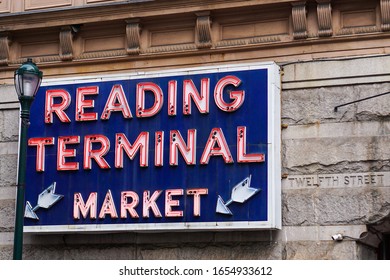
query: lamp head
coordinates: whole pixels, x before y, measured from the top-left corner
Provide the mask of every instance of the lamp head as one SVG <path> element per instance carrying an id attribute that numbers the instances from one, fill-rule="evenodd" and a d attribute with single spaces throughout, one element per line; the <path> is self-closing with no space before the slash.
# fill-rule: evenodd
<path id="1" fill-rule="evenodd" d="M 42 80 L 43 74 L 38 68 L 36 64 L 32 60 L 31 58 L 28 58 L 27 61 L 22 64 L 15 72 L 14 76 L 15 88 L 18 95 L 19 99 L 22 99 L 26 97 L 33 99 L 35 96 L 38 90 Z"/>

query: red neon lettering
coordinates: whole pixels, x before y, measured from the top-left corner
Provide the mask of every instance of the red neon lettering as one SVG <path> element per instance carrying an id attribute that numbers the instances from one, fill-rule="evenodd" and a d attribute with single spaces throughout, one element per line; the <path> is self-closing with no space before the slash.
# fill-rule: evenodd
<path id="1" fill-rule="evenodd" d="M 132 114 L 130 109 L 125 95 L 123 90 L 122 85 L 118 84 L 112 87 L 111 91 L 104 108 L 101 118 L 103 120 L 107 120 L 110 118 L 111 112 L 119 111 L 122 112 L 123 117 L 126 118 L 132 118 Z"/>
<path id="2" fill-rule="evenodd" d="M 151 209 L 155 217 L 160 218 L 162 217 L 161 213 L 156 203 L 156 201 L 161 194 L 162 192 L 162 190 L 157 190 L 153 193 L 151 197 L 150 196 L 150 191 L 147 190 L 143 192 L 143 217 L 145 218 L 149 218 L 149 209 Z"/>
<path id="3" fill-rule="evenodd" d="M 189 129 L 187 133 L 187 138 L 188 144 L 187 146 L 178 130 L 170 130 L 170 165 L 174 166 L 178 165 L 178 149 L 183 157 L 187 165 L 196 165 L 196 129 Z"/>
<path id="4" fill-rule="evenodd" d="M 111 190 L 108 190 L 107 192 L 100 211 L 99 216 L 100 219 L 104 219 L 107 214 L 110 215 L 111 218 L 118 218 L 118 216 L 114 202 L 112 195 Z"/>
<path id="5" fill-rule="evenodd" d="M 169 189 L 165 191 L 165 216 L 168 217 L 183 217 L 183 211 L 181 210 L 175 210 L 177 211 L 172 210 L 172 207 L 179 206 L 180 206 L 180 201 L 178 200 L 174 200 L 173 201 L 172 196 L 176 196 L 183 195 L 184 192 L 183 189 Z"/>
<path id="6" fill-rule="evenodd" d="M 53 90 L 48 90 L 46 91 L 45 102 L 45 123 L 53 123 L 53 113 L 55 113 L 61 122 L 67 123 L 71 122 L 71 121 L 68 116 L 64 111 L 68 108 L 71 102 L 71 97 L 69 93 L 65 90 L 61 89 L 57 89 Z M 60 98 L 62 102 L 58 103 L 54 103 L 54 98 Z"/>
<path id="7" fill-rule="evenodd" d="M 225 138 L 223 132 L 221 128 L 213 128 L 211 131 L 204 150 L 200 160 L 200 164 L 208 164 L 211 155 L 212 156 L 222 156 L 226 164 L 227 163 L 232 163 L 234 162 Z"/>
<path id="8" fill-rule="evenodd" d="M 168 82 L 168 115 L 171 116 L 175 116 L 177 113 L 177 81 L 173 80 Z"/>
<path id="9" fill-rule="evenodd" d="M 80 219 L 80 211 L 84 219 L 86 219 L 89 211 L 90 217 L 90 219 L 96 219 L 97 215 L 97 194 L 96 192 L 92 192 L 89 196 L 87 202 L 88 203 L 84 203 L 81 193 L 74 193 L 74 197 L 73 218 L 76 219 Z"/>
<path id="10" fill-rule="evenodd" d="M 162 90 L 157 84 L 150 82 L 145 82 L 143 83 L 138 83 L 137 86 L 136 99 L 137 117 L 142 118 L 147 117 L 151 117 L 158 113 L 161 109 L 163 105 L 163 94 Z M 152 92 L 154 95 L 154 102 L 153 106 L 147 109 L 145 109 L 145 94 L 147 91 Z"/>
<path id="11" fill-rule="evenodd" d="M 133 160 L 138 150 L 140 151 L 140 167 L 148 167 L 148 155 L 149 147 L 148 149 L 149 141 L 149 132 L 141 132 L 136 140 L 132 146 L 125 134 L 121 133 L 116 134 L 115 155 L 115 168 L 123 168 L 123 149 L 132 161 Z"/>
<path id="12" fill-rule="evenodd" d="M 163 162 L 164 146 L 164 131 L 157 131 L 155 134 L 155 166 L 163 166 Z"/>
<path id="13" fill-rule="evenodd" d="M 139 198 L 138 194 L 132 191 L 123 191 L 125 192 L 121 192 L 121 218 L 127 218 L 127 212 L 130 214 L 131 218 L 139 218 L 138 214 L 134 208 L 139 205 Z M 127 202 L 130 197 L 133 200 L 129 203 Z"/>
<path id="14" fill-rule="evenodd" d="M 188 189 L 186 193 L 188 194 L 186 195 L 193 195 L 194 197 L 193 214 L 195 217 L 199 217 L 201 214 L 201 195 L 207 195 L 208 193 L 208 189 L 204 188 L 199 188 L 195 189 Z"/>
<path id="15" fill-rule="evenodd" d="M 110 168 L 109 163 L 108 165 L 107 161 L 102 157 L 107 154 L 110 148 L 110 144 L 109 140 L 106 136 L 97 134 L 95 135 L 86 135 L 84 138 L 84 169 L 92 169 L 92 159 L 94 159 L 100 168 L 105 169 L 106 169 Z M 100 149 L 96 150 L 93 149 L 93 144 L 96 143 L 100 143 L 101 145 Z"/>
<path id="16" fill-rule="evenodd" d="M 201 81 L 201 92 L 200 95 L 192 80 L 183 80 L 183 115 L 191 115 L 191 98 L 195 103 L 200 113 L 204 114 L 209 113 L 209 79 L 204 77 Z"/>
<path id="17" fill-rule="evenodd" d="M 260 153 L 254 154 L 246 154 L 246 127 L 244 126 L 240 126 L 242 127 L 237 127 L 237 162 L 241 163 L 258 162 L 264 162 L 265 160 L 265 155 Z"/>
<path id="18" fill-rule="evenodd" d="M 39 172 L 43 172 L 45 169 L 45 146 L 48 145 L 53 145 L 54 143 L 54 137 L 44 137 L 40 138 L 30 138 L 28 141 L 28 145 L 31 146 L 37 146 L 36 161 L 36 171 Z"/>
<path id="19" fill-rule="evenodd" d="M 77 88 L 76 95 L 76 115 L 75 117 L 76 121 L 92 121 L 97 120 L 98 117 L 96 112 L 90 112 L 86 113 L 84 112 L 84 108 L 93 108 L 94 106 L 94 100 L 85 100 L 84 97 L 86 95 L 96 95 L 100 92 L 98 86 L 91 86 L 89 87 L 81 87 Z"/>
<path id="20" fill-rule="evenodd" d="M 80 137 L 78 136 L 60 136 L 59 138 L 58 136 L 57 157 L 57 170 L 61 171 L 74 170 L 78 170 L 79 168 L 79 163 L 77 162 L 66 162 L 65 158 L 68 157 L 75 157 L 76 155 L 76 149 L 67 149 L 66 146 L 68 144 L 76 144 L 80 143 Z"/>
<path id="21" fill-rule="evenodd" d="M 237 87 L 241 84 L 241 80 L 238 78 L 234 76 L 226 76 L 219 80 L 215 87 L 214 93 L 214 97 L 216 105 L 223 111 L 227 112 L 231 112 L 235 111 L 239 108 L 240 108 L 244 101 L 245 97 L 245 91 L 232 91 L 229 93 L 230 99 L 234 100 L 230 103 L 226 103 L 223 98 L 223 94 L 224 88 L 228 85 L 232 85 L 236 87 Z"/>

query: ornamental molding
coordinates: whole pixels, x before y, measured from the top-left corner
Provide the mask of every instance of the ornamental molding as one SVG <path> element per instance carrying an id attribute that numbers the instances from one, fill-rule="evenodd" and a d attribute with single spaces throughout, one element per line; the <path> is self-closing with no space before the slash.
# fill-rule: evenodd
<path id="1" fill-rule="evenodd" d="M 193 44 L 178 44 L 176 45 L 161 46 L 151 47 L 147 48 L 143 53 L 148 54 L 169 53 L 181 52 L 188 51 L 196 51 L 197 49 L 197 45 Z"/>
<path id="2" fill-rule="evenodd" d="M 67 61 L 72 60 L 74 56 L 73 47 L 73 34 L 72 27 L 70 26 L 64 26 L 66 27 L 62 27 L 60 33 L 59 37 L 60 41 L 60 51 L 59 55 L 61 60 L 63 61 Z"/>
<path id="3" fill-rule="evenodd" d="M 0 65 L 8 65 L 9 61 L 9 52 L 10 54 L 9 46 L 11 42 L 10 43 L 9 35 L 6 33 L 2 34 L 0 34 Z"/>
<path id="4" fill-rule="evenodd" d="M 209 48 L 212 46 L 211 27 L 211 23 L 212 23 L 209 12 L 205 12 L 203 13 L 198 13 L 197 16 L 196 25 L 197 43 L 197 47 L 200 48 Z"/>
<path id="5" fill-rule="evenodd" d="M 127 20 L 126 23 L 127 23 L 126 28 L 126 50 L 127 54 L 132 55 L 136 55 L 140 53 L 141 45 L 141 26 L 138 19 L 133 19 L 135 20 Z"/>
<path id="6" fill-rule="evenodd" d="M 390 0 L 381 0 L 380 2 L 381 20 L 381 30 L 384 31 L 390 31 Z"/>
<path id="7" fill-rule="evenodd" d="M 120 14 L 132 5 L 119 6 L 124 10 L 116 10 L 112 16 L 106 16 L 107 10 L 94 11 L 96 18 L 77 17 L 90 9 L 73 9 L 73 17 L 64 27 L 64 18 L 68 16 L 69 10 L 42 13 L 10 14 L 0 18 L 0 66 L 4 69 L 24 61 L 26 57 L 32 56 L 36 62 L 59 66 L 63 62 L 71 62 L 73 66 L 94 61 L 114 61 L 119 59 L 125 61 L 150 61 L 170 57 L 191 61 L 192 57 L 215 53 L 215 59 L 229 60 L 235 58 L 237 53 L 247 53 L 249 59 L 262 59 L 315 52 L 320 56 L 330 51 L 327 45 L 339 44 L 339 50 L 360 54 L 380 52 L 387 47 L 390 28 L 390 0 L 368 1 L 362 6 L 363 0 L 355 1 L 345 0 L 287 1 L 282 5 L 270 0 L 246 6 L 247 2 L 240 7 L 229 8 L 232 1 L 218 11 L 222 1 L 218 1 L 219 5 L 204 7 L 205 0 L 196 10 L 188 9 L 180 11 L 167 0 L 166 4 L 167 10 L 161 9 L 156 17 L 157 11 L 150 11 L 145 14 L 128 13 L 126 18 L 117 19 L 116 15 Z M 56 22 L 47 22 L 38 28 L 36 24 L 46 18 L 57 16 Z M 313 50 L 305 49 L 305 44 L 313 45 Z M 19 29 L 18 24 L 26 23 L 25 28 Z M 345 41 L 351 42 L 352 47 L 346 47 Z M 37 28 L 34 33 L 29 30 L 34 26 Z M 33 33 L 45 34 L 37 38 Z M 282 49 L 283 53 L 277 53 L 275 49 Z M 176 0 L 184 5 L 184 0 Z M 83 32 L 77 32 L 81 26 Z"/>
<path id="8" fill-rule="evenodd" d="M 245 39 L 235 40 L 234 39 L 230 40 L 224 40 L 217 43 L 216 46 L 217 48 L 230 47 L 241 46 L 248 45 L 246 46 L 261 44 L 268 44 L 272 43 L 281 42 L 281 40 L 280 36 L 265 36 L 263 37 L 254 37 L 249 39 Z"/>
<path id="9" fill-rule="evenodd" d="M 307 20 L 306 1 L 301 1 L 303 2 L 292 3 L 292 16 L 293 34 L 293 38 L 296 39 L 305 39 L 308 37 L 307 24 Z"/>
<path id="10" fill-rule="evenodd" d="M 318 31 L 318 35 L 321 37 L 327 37 L 332 36 L 333 32 L 332 27 L 332 12 L 331 1 L 329 0 L 317 0 L 317 10 L 318 26 L 319 30 Z"/>
<path id="11" fill-rule="evenodd" d="M 109 50 L 107 51 L 97 51 L 84 53 L 77 57 L 77 60 L 88 60 L 105 58 L 122 57 L 126 56 L 128 53 L 124 50 Z"/>
<path id="12" fill-rule="evenodd" d="M 106 3 L 99 5 L 85 5 L 81 8 L 75 5 L 70 7 L 54 10 L 56 12 L 49 12 L 49 9 L 38 9 L 33 12 L 28 12 L 21 10 L 15 11 L 15 13 L 8 13 L 6 17 L 0 17 L 0 31 L 4 31 L 4 27 L 11 31 L 16 30 L 20 30 L 42 28 L 49 26 L 62 26 L 65 21 L 68 25 L 91 23 L 98 23 L 113 20 L 128 20 L 133 14 L 134 18 L 147 18 L 164 15 L 168 17 L 174 17 L 183 13 L 192 14 L 202 11 L 209 10 L 217 11 L 221 9 L 236 9 L 246 7 L 250 8 L 265 4 L 275 4 L 289 2 L 291 0 L 236 0 L 232 1 L 220 0 L 189 1 L 187 0 L 177 0 L 175 1 L 144 1 L 141 6 L 137 1 L 123 1 L 110 3 Z"/>

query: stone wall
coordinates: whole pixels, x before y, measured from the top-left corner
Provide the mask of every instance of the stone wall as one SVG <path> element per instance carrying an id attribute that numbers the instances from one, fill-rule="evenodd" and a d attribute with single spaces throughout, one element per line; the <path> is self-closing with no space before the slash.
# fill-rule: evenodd
<path id="1" fill-rule="evenodd" d="M 329 236 L 339 232 L 345 235 L 361 239 L 363 243 L 367 235 L 365 226 L 386 218 L 390 212 L 389 170 L 390 166 L 388 146 L 389 136 L 389 102 L 390 94 L 341 107 L 336 112 L 334 107 L 350 102 L 390 91 L 390 85 L 387 81 L 389 70 L 381 68 L 388 62 L 388 57 L 361 58 L 300 63 L 285 66 L 284 89 L 282 93 L 282 122 L 288 127 L 282 131 L 282 165 L 284 176 L 282 183 L 283 195 L 283 225 L 295 230 L 318 226 L 319 238 L 322 231 L 326 231 Z M 324 240 L 311 244 L 306 241 L 286 242 L 287 258 L 366 258 L 375 258 L 375 252 L 369 247 L 362 245 L 332 244 L 327 241 L 325 236 Z M 313 256 L 310 251 L 317 252 Z"/>
<path id="2" fill-rule="evenodd" d="M 282 66 L 284 73 L 282 80 L 282 123 L 286 125 L 282 132 L 282 207 L 283 226 L 281 231 L 224 232 L 162 233 L 81 234 L 25 235 L 24 259 L 290 259 L 376 259 L 375 245 L 366 242 L 367 225 L 388 217 L 390 210 L 390 151 L 388 147 L 390 132 L 390 94 L 339 108 L 336 113 L 333 108 L 344 103 L 390 91 L 390 85 L 388 81 L 390 60 L 389 56 L 379 56 L 326 61 L 294 62 Z M 18 114 L 17 103 L 13 102 L 0 102 L 0 259 L 12 259 L 17 148 Z M 11 85 L 1 85 L 0 90 L 0 100 L 5 100 L 14 93 Z M 331 236 L 338 233 L 351 237 L 339 242 L 332 241 Z"/>

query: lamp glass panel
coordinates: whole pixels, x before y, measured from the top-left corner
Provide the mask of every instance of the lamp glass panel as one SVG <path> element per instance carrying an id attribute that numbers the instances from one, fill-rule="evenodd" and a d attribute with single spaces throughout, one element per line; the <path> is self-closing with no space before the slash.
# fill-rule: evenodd
<path id="1" fill-rule="evenodd" d="M 23 87 L 23 81 L 22 83 L 23 77 L 20 75 L 16 74 L 14 77 L 14 82 L 16 91 L 19 97 L 23 95 L 23 90 L 22 85 Z"/>
<path id="2" fill-rule="evenodd" d="M 38 76 L 34 74 L 26 73 L 24 73 L 23 76 L 22 80 L 23 84 L 23 92 L 24 96 L 34 97 L 40 84 L 40 80 Z"/>

